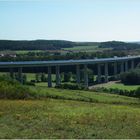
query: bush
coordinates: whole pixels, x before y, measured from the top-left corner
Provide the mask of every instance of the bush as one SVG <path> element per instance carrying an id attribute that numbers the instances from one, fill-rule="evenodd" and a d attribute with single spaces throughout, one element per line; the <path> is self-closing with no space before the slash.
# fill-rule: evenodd
<path id="1" fill-rule="evenodd" d="M 84 86 L 75 84 L 62 84 L 55 87 L 57 88 L 68 89 L 75 90 L 79 90 L 84 89 Z"/>
<path id="2" fill-rule="evenodd" d="M 111 76 L 107 79 L 110 81 L 114 81 L 119 79 L 118 76 Z"/>
<path id="3" fill-rule="evenodd" d="M 138 90 L 135 91 L 135 97 L 136 97 L 140 98 L 140 87 L 136 89 Z"/>
<path id="4" fill-rule="evenodd" d="M 128 84 L 135 85 L 139 85 L 140 83 L 140 69 L 134 69 L 136 70 L 132 70 L 128 72 L 122 73 L 120 77 L 121 78 L 121 82 L 125 84 L 126 84 L 130 85 Z"/>
<path id="5" fill-rule="evenodd" d="M 35 83 L 36 83 L 36 80 L 30 80 L 30 82 Z"/>
<path id="6" fill-rule="evenodd" d="M 119 89 L 117 88 L 110 88 L 108 89 L 104 87 L 96 87 L 98 88 L 94 88 L 93 91 L 99 92 L 103 92 L 115 94 L 127 96 L 131 97 L 135 97 L 140 98 L 140 87 L 136 90 L 131 90 L 131 91 Z"/>
<path id="7" fill-rule="evenodd" d="M 31 82 L 33 81 L 29 82 L 26 82 L 26 86 L 27 85 L 35 86 L 35 82 Z"/>
<path id="8" fill-rule="evenodd" d="M 34 98 L 35 96 L 36 95 L 32 92 L 31 92 L 29 88 L 22 85 L 16 81 L 11 79 L 7 77 L 0 77 L 0 99 L 23 99 Z"/>

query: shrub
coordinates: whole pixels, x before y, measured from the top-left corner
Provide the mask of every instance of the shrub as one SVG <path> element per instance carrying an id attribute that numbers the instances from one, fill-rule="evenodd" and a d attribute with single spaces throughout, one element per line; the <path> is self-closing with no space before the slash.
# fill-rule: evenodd
<path id="1" fill-rule="evenodd" d="M 68 89 L 77 90 L 84 89 L 84 86 L 75 84 L 62 84 L 55 87 L 57 88 Z"/>
<path id="2" fill-rule="evenodd" d="M 32 92 L 31 92 L 29 88 L 22 85 L 16 81 L 11 79 L 7 77 L 0 77 L 0 99 L 23 99 L 34 98 L 35 96 L 36 95 Z"/>
<path id="3" fill-rule="evenodd" d="M 31 82 L 33 81 L 29 82 L 26 82 L 26 86 L 27 85 L 35 86 L 35 82 Z"/>
<path id="4" fill-rule="evenodd" d="M 94 88 L 93 91 L 99 92 L 103 92 L 116 94 L 121 95 L 132 97 L 135 97 L 140 98 L 140 87 L 136 90 L 132 90 L 130 91 L 116 88 L 110 88 L 108 89 L 104 87 L 96 87 L 98 88 Z"/>
<path id="5" fill-rule="evenodd" d="M 139 98 L 140 98 L 140 88 L 139 86 L 135 92 L 135 96 Z"/>
<path id="6" fill-rule="evenodd" d="M 136 70 L 132 70 L 128 72 L 122 73 L 120 77 L 121 78 L 121 82 L 125 84 L 127 84 L 136 85 L 137 83 L 137 85 L 140 84 L 140 69 L 134 69 Z"/>
<path id="7" fill-rule="evenodd" d="M 114 81 L 119 79 L 118 76 L 111 76 L 107 79 L 110 81 Z"/>

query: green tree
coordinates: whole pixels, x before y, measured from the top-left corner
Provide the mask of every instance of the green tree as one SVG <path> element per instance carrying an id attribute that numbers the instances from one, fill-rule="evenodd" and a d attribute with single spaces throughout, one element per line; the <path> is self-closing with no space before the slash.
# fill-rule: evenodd
<path id="1" fill-rule="evenodd" d="M 23 78 L 23 84 L 26 84 L 27 80 L 27 76 L 25 74 L 21 77 Z"/>
<path id="2" fill-rule="evenodd" d="M 66 73 L 65 71 L 64 73 L 64 82 L 70 82 L 71 81 L 72 73 L 70 72 Z"/>
<path id="3" fill-rule="evenodd" d="M 46 82 L 47 80 L 45 73 L 41 73 L 41 79 L 40 77 L 41 81 L 42 82 Z"/>
<path id="4" fill-rule="evenodd" d="M 40 82 L 40 74 L 38 73 L 36 73 L 35 78 L 36 78 L 36 82 Z"/>

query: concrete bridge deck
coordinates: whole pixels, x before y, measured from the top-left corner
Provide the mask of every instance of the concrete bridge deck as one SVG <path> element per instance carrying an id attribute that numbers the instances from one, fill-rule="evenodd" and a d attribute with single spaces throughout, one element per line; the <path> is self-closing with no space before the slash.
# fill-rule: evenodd
<path id="1" fill-rule="evenodd" d="M 94 64 L 103 63 L 118 62 L 123 62 L 129 60 L 133 60 L 139 58 L 140 58 L 140 54 L 139 56 L 135 56 L 119 57 L 109 58 L 89 59 L 73 60 L 62 60 L 46 61 L 21 61 L 17 62 L 19 61 L 13 62 L 0 62 L 0 68 L 18 67 L 34 67 L 49 66 L 55 66 L 60 65 L 58 66 L 69 65 L 73 65 L 88 64 Z"/>

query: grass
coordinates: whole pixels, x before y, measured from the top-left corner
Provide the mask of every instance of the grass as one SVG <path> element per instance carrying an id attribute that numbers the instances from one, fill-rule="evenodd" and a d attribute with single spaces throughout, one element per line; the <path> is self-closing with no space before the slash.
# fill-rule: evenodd
<path id="1" fill-rule="evenodd" d="M 72 100 L 88 102 L 98 103 L 115 104 L 140 104 L 139 99 L 135 98 L 132 98 L 124 96 L 117 95 L 113 94 L 99 93 L 94 92 L 90 91 L 74 90 L 61 89 L 51 88 L 40 86 L 31 87 L 33 86 L 30 87 L 32 91 L 37 93 L 40 98 L 44 97 L 58 99 Z"/>
<path id="2" fill-rule="evenodd" d="M 65 48 L 64 50 L 75 51 L 79 51 L 82 52 L 80 51 L 89 52 L 94 52 L 106 50 L 109 50 L 111 48 L 100 48 L 97 46 L 76 46 L 71 48 Z"/>
<path id="3" fill-rule="evenodd" d="M 16 100 L 12 101 L 8 100 L 0 100 L 0 138 L 33 138 L 31 139 L 38 138 L 54 138 L 52 139 L 59 138 L 63 139 L 70 138 L 82 138 L 80 139 L 87 138 L 85 139 L 92 138 L 134 138 L 140 138 L 140 110 L 139 106 L 114 105 L 97 103 L 93 103 L 73 101 L 63 100 L 48 99 L 44 100 L 25 100 L 27 101 Z"/>
<path id="4" fill-rule="evenodd" d="M 139 86 L 140 88 L 140 85 L 125 85 L 122 83 L 110 83 L 112 84 L 108 83 L 104 83 L 106 84 L 102 84 L 101 86 L 109 89 L 112 88 L 116 89 L 114 88 L 116 88 L 124 90 L 129 90 L 127 91 L 136 90 Z"/>
<path id="5" fill-rule="evenodd" d="M 15 50 L 17 51 L 13 50 L 7 50 L 3 51 L 0 51 L 0 53 L 6 53 L 11 54 L 9 53 L 22 54 L 26 54 L 30 52 L 44 52 L 41 50 Z"/>
<path id="6" fill-rule="evenodd" d="M 55 139 L 85 139 L 83 138 L 89 139 L 93 138 L 100 139 L 140 139 L 140 99 L 117 95 L 112 94 L 98 93 L 89 91 L 75 90 L 71 90 L 51 88 L 46 87 L 47 83 L 39 83 L 35 86 L 27 86 L 34 92 L 38 95 L 38 99 L 26 100 L 0 100 L 0 139 L 17 139 L 22 138 L 27 139 L 31 138 L 34 139 L 38 138 L 46 139 L 50 138 Z M 29 74 L 30 79 L 33 78 L 33 74 Z"/>
<path id="7" fill-rule="evenodd" d="M 26 54 L 30 52 L 35 52 L 36 53 L 41 52 L 45 52 L 41 50 L 17 50 L 19 51 L 14 51 L 18 54 Z"/>

